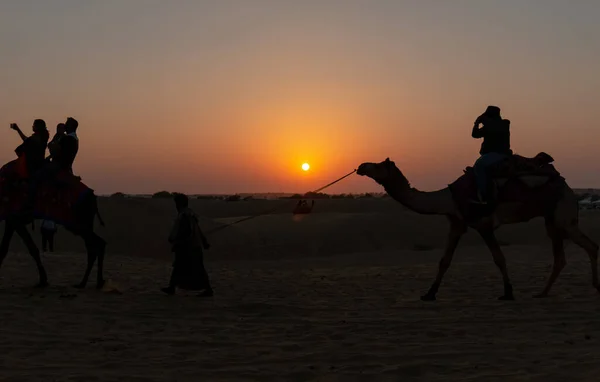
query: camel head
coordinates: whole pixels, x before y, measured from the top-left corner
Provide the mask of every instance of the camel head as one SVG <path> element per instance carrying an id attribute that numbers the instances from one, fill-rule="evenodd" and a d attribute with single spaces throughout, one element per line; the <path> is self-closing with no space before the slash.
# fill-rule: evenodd
<path id="1" fill-rule="evenodd" d="M 379 163 L 363 163 L 358 167 L 357 172 L 358 175 L 365 176 L 371 178 L 378 183 L 383 185 L 389 179 L 395 169 L 397 171 L 395 163 L 388 158 L 384 161 Z"/>

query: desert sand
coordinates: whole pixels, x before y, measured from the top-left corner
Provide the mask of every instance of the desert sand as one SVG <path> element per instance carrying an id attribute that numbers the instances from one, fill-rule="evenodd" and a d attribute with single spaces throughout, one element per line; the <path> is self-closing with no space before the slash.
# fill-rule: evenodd
<path id="1" fill-rule="evenodd" d="M 324 381 L 597 381 L 600 377 L 600 295 L 591 286 L 589 264 L 585 252 L 568 241 L 566 249 L 568 264 L 547 299 L 533 299 L 533 295 L 541 290 L 550 271 L 552 257 L 542 220 L 501 228 L 497 233 L 506 255 L 517 301 L 507 302 L 495 300 L 502 292 L 502 280 L 484 244 L 472 231 L 462 241 L 435 302 L 421 302 L 418 297 L 427 290 L 435 274 L 448 227 L 443 217 L 419 216 L 389 199 L 319 200 L 312 214 L 297 218 L 291 214 L 293 204 L 284 212 L 251 220 L 209 236 L 213 247 L 206 255 L 206 264 L 215 289 L 215 298 L 202 299 L 189 292 L 170 297 L 158 292 L 168 279 L 172 258 L 165 240 L 175 212 L 171 200 L 139 199 L 101 199 L 100 208 L 107 226 L 98 231 L 108 242 L 105 274 L 110 286 L 122 294 L 93 290 L 95 272 L 87 290 L 79 291 L 68 286 L 80 280 L 86 261 L 81 242 L 62 230 L 57 235 L 57 253 L 42 256 L 52 285 L 43 291 L 32 288 L 37 281 L 36 268 L 17 238 L 0 271 L 0 381 L 208 381 L 235 380 Z M 202 229 L 210 230 L 225 222 L 261 211 L 282 201 L 223 202 L 194 200 L 191 207 L 203 216 Z M 581 229 L 595 241 L 600 241 L 600 211 L 581 211 Z"/>

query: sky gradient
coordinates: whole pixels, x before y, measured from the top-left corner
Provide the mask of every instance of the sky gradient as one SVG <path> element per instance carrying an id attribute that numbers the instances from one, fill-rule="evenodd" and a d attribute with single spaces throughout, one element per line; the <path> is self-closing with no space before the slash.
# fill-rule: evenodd
<path id="1" fill-rule="evenodd" d="M 80 151 L 73 170 L 98 192 L 152 193 L 163 189 L 191 193 L 304 192 L 321 186 L 368 161 L 394 160 L 416 188 L 427 190 L 443 188 L 477 158 L 480 142 L 470 137 L 473 120 L 490 104 L 497 104 L 511 122 L 513 151 L 530 157 L 543 150 L 555 157 L 557 167 L 572 187 L 600 187 L 600 22 L 600 2 L 592 0 L 422 0 L 304 0 L 161 0 L 4 0 L 0 4 L 0 162 L 12 160 L 19 137 L 7 127 L 14 121 L 28 132 L 34 118 L 44 118 L 51 129 L 71 115 L 79 120 Z M 361 192 L 381 190 L 373 181 L 354 175 L 328 192 Z M 302 173 L 301 163 L 311 163 L 311 171 Z"/>

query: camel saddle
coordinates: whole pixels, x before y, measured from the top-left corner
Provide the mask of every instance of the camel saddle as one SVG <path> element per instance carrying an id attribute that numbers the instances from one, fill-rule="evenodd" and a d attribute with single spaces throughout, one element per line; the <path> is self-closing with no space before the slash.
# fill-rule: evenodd
<path id="1" fill-rule="evenodd" d="M 49 219 L 68 228 L 77 226 L 77 219 L 75 208 L 86 194 L 93 193 L 93 190 L 81 182 L 81 178 L 65 170 L 57 172 L 55 179 L 39 184 L 35 195 L 33 217 L 37 219 Z M 0 221 L 4 220 L 21 212 L 27 201 L 29 179 L 21 177 L 17 170 L 18 163 L 15 159 L 0 168 Z"/>
<path id="2" fill-rule="evenodd" d="M 518 155 L 512 155 L 505 160 L 488 168 L 488 177 L 489 181 L 488 188 L 490 199 L 487 206 L 483 207 L 473 205 L 473 200 L 477 200 L 477 190 L 475 174 L 473 167 L 468 167 L 464 170 L 464 174 L 449 186 L 455 200 L 465 215 L 470 216 L 490 215 L 498 204 L 510 202 L 526 203 L 531 200 L 532 205 L 541 205 L 540 200 L 548 198 L 556 198 L 555 192 L 548 192 L 547 186 L 564 182 L 564 180 L 552 164 L 554 160 L 548 153 L 541 152 L 532 158 L 525 157 Z M 556 192 L 560 192 L 561 187 L 554 187 Z"/>

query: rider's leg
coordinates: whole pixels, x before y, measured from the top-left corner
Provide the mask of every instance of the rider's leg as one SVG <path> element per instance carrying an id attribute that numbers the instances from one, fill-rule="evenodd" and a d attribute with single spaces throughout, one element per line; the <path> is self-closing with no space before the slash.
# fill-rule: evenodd
<path id="1" fill-rule="evenodd" d="M 479 198 L 480 201 L 485 203 L 488 199 L 488 176 L 487 172 L 489 167 L 505 159 L 507 157 L 502 154 L 492 152 L 483 155 L 476 161 L 474 165 L 474 169 Z"/>

